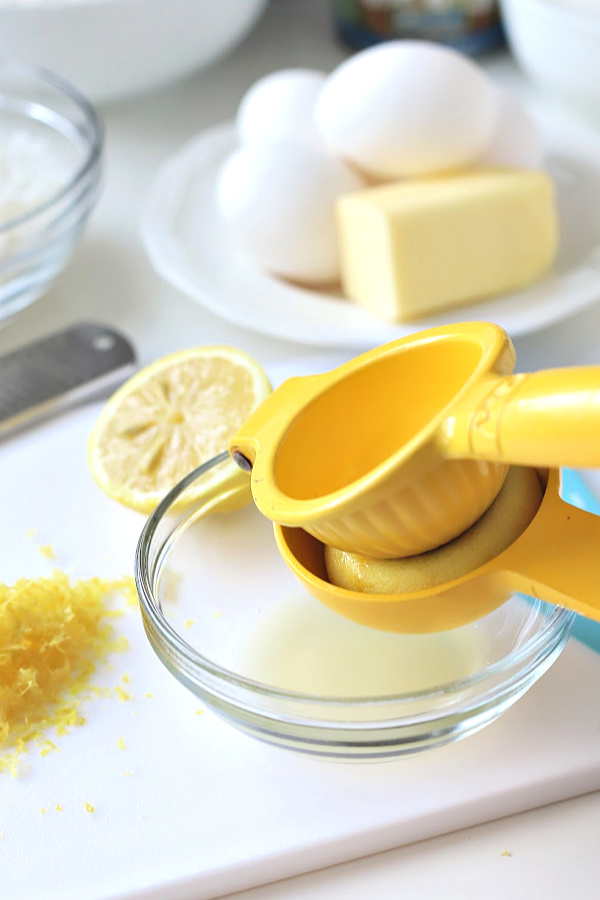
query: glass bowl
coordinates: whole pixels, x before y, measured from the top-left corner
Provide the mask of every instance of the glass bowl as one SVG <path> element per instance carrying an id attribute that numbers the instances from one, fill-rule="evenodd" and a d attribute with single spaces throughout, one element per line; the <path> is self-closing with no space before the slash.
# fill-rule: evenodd
<path id="1" fill-rule="evenodd" d="M 393 758 L 456 741 L 492 722 L 523 695 L 557 658 L 569 637 L 575 615 L 532 598 L 516 595 L 496 611 L 473 624 L 438 634 L 406 635 L 381 632 L 352 623 L 331 612 L 305 591 L 278 555 L 271 525 L 252 505 L 236 512 L 209 515 L 210 504 L 195 503 L 183 514 L 171 515 L 174 501 L 203 482 L 209 483 L 229 459 L 225 452 L 194 471 L 169 493 L 145 524 L 136 552 L 135 573 L 145 630 L 155 652 L 173 676 L 227 722 L 260 740 L 316 756 L 350 759 Z"/>
<path id="2" fill-rule="evenodd" d="M 0 212 L 0 321 L 7 320 L 42 295 L 68 261 L 99 194 L 103 140 L 102 124 L 93 106 L 74 88 L 52 73 L 22 61 L 0 58 Z"/>

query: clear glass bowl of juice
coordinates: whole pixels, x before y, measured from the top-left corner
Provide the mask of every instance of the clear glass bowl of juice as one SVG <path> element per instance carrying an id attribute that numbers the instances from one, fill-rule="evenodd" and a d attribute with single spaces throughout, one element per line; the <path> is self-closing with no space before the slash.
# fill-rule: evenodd
<path id="1" fill-rule="evenodd" d="M 209 515 L 202 504 L 193 505 L 183 513 L 171 514 L 174 502 L 201 479 L 208 479 L 228 458 L 223 454 L 196 470 L 171 492 L 148 519 L 139 540 L 136 561 L 136 579 L 146 634 L 158 657 L 177 680 L 201 699 L 205 706 L 237 728 L 261 740 L 296 751 L 322 757 L 354 760 L 396 758 L 462 739 L 494 721 L 531 688 L 559 656 L 570 634 L 575 615 L 534 598 L 516 594 L 492 613 L 471 624 L 440 633 L 409 635 L 383 632 L 350 622 L 321 605 L 298 583 L 277 552 L 272 525 L 252 505 L 232 513 Z"/>

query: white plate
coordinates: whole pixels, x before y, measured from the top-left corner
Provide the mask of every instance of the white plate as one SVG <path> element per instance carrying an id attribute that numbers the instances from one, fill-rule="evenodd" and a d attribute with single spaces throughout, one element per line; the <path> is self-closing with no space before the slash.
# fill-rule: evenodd
<path id="1" fill-rule="evenodd" d="M 527 290 L 451 310 L 404 325 L 391 325 L 374 318 L 369 312 L 339 296 L 293 286 L 266 274 L 231 239 L 215 205 L 215 180 L 220 163 L 236 145 L 232 124 L 223 125 L 197 135 L 159 168 L 149 193 L 141 219 L 141 238 L 154 268 L 168 281 L 220 317 L 257 332 L 310 345 L 365 349 L 435 325 L 475 319 L 493 321 L 505 328 L 512 337 L 547 326 L 595 302 L 600 296 L 600 136 L 583 127 L 540 118 L 548 150 L 548 170 L 556 183 L 561 237 L 560 248 L 553 272 Z"/>

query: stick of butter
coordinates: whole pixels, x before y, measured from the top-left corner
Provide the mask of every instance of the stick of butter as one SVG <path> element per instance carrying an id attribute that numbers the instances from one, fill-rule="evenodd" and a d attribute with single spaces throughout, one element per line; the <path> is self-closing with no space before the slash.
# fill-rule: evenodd
<path id="1" fill-rule="evenodd" d="M 483 168 L 452 175 L 381 185 L 342 195 L 337 201 L 336 216 L 344 295 L 369 309 L 375 316 L 390 322 L 409 321 L 442 309 L 519 288 L 536 280 L 552 265 L 558 242 L 558 225 L 552 181 L 545 173 L 533 170 Z"/>

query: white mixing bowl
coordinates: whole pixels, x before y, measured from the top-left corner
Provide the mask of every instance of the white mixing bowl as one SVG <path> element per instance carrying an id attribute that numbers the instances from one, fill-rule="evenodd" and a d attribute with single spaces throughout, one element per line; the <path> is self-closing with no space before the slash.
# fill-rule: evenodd
<path id="1" fill-rule="evenodd" d="M 508 42 L 516 60 L 527 75 L 550 96 L 578 110 L 600 123 L 600 0 L 499 0 Z"/>
<path id="2" fill-rule="evenodd" d="M 244 38 L 262 13 L 269 0 L 3 0 L 0 4 L 0 54 L 21 58 L 54 71 L 72 83 L 92 101 L 103 102 L 144 92 L 176 80 L 216 60 Z"/>

